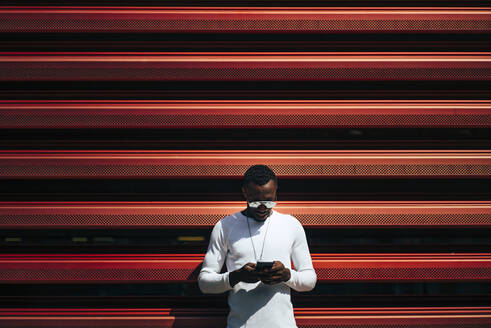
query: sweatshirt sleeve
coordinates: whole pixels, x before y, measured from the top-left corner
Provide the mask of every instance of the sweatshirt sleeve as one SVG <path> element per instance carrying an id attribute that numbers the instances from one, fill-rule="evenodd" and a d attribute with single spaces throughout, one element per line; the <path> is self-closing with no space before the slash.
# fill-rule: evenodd
<path id="1" fill-rule="evenodd" d="M 312 264 L 312 261 L 307 242 L 306 235 L 304 229 L 298 220 L 294 219 L 297 226 L 295 230 L 295 239 L 293 245 L 292 254 L 291 256 L 295 269 L 290 269 L 291 277 L 285 284 L 299 292 L 312 290 L 315 286 L 317 279 L 317 277 Z"/>
<path id="2" fill-rule="evenodd" d="M 204 293 L 222 293 L 232 289 L 229 282 L 229 272 L 224 273 L 220 273 L 224 263 L 228 249 L 224 236 L 222 222 L 220 221 L 213 227 L 207 252 L 204 259 L 202 268 L 198 277 L 198 283 L 200 290 Z"/>

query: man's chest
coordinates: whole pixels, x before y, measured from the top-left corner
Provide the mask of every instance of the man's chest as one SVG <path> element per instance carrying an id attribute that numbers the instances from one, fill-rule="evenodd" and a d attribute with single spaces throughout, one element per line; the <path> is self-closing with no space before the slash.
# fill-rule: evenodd
<path id="1" fill-rule="evenodd" d="M 283 227 L 265 226 L 260 227 L 254 226 L 250 227 L 250 231 L 247 225 L 238 226 L 228 239 L 228 255 L 235 261 L 250 261 L 255 262 L 260 260 L 269 261 L 284 259 L 289 259 L 290 257 L 293 244 L 293 239 L 291 233 Z"/>

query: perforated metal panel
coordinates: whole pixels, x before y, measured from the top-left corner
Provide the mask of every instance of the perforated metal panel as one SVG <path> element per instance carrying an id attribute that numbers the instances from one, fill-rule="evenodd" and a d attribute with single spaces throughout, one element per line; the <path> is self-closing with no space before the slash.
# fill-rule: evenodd
<path id="1" fill-rule="evenodd" d="M 31 283 L 35 282 L 52 283 L 68 283 L 145 282 L 154 281 L 177 282 L 195 282 L 203 259 L 203 255 L 195 254 L 174 255 L 170 254 L 156 255 L 149 254 L 133 255 L 27 255 L 21 254 L 11 255 L 5 254 L 0 257 L 0 283 Z M 379 282 L 402 281 L 491 281 L 491 254 L 484 253 L 467 255 L 463 254 L 380 254 L 313 254 L 312 258 L 318 281 L 323 282 L 343 281 L 350 282 L 370 281 Z"/>
<path id="2" fill-rule="evenodd" d="M 135 227 L 187 227 L 192 228 L 204 226 L 211 227 L 223 217 L 242 210 L 245 206 L 243 202 L 157 202 L 147 203 L 117 202 L 95 203 L 73 202 L 45 202 L 33 203 L 17 202 L 15 203 L 0 203 L 0 228 L 21 228 L 26 229 L 49 228 L 102 228 Z M 321 202 L 317 203 L 307 202 L 279 202 L 276 210 L 282 213 L 294 215 L 306 227 L 389 227 L 396 226 L 436 228 L 447 226 L 459 227 L 472 226 L 491 227 L 491 204 L 487 202 L 445 202 Z"/>
<path id="3" fill-rule="evenodd" d="M 330 176 L 347 177 L 360 176 L 383 177 L 487 177 L 491 176 L 490 154 L 486 151 L 467 151 L 453 152 L 435 151 L 253 151 L 124 151 L 115 152 L 65 151 L 56 152 L 46 151 L 21 152 L 5 151 L 0 152 L 0 173 L 2 178 L 22 177 L 27 178 L 60 178 L 77 177 L 81 178 L 114 177 L 122 178 L 145 177 L 185 177 L 189 176 L 210 177 L 238 177 L 243 175 L 250 165 L 263 164 L 269 165 L 278 176 L 313 177 Z"/>
<path id="4" fill-rule="evenodd" d="M 158 108 L 144 108 L 146 104 L 86 103 L 37 103 L 37 109 L 24 102 L 20 107 L 0 107 L 0 128 L 82 128 L 173 128 L 260 127 L 264 128 L 355 127 L 460 127 L 487 128 L 490 122 L 489 103 L 468 101 L 464 104 L 453 101 L 455 87 L 435 93 L 435 89 L 452 82 L 463 86 L 459 96 L 486 98 L 483 85 L 490 80 L 491 58 L 485 51 L 484 36 L 489 33 L 489 8 L 202 8 L 85 8 L 73 7 L 0 8 L 0 31 L 12 39 L 6 47 L 20 45 L 17 39 L 43 37 L 52 44 L 33 43 L 16 49 L 43 49 L 44 53 L 4 53 L 0 55 L 0 81 L 16 92 L 3 91 L 7 97 L 29 97 L 22 93 L 36 94 L 36 87 L 60 86 L 52 95 L 81 95 L 80 87 L 118 84 L 143 89 L 145 85 L 171 85 L 145 82 L 190 82 L 199 81 L 228 82 L 283 81 L 303 82 L 324 81 L 371 82 L 396 81 L 382 92 L 376 91 L 394 105 L 393 98 L 403 99 L 409 93 L 414 99 L 447 98 L 437 110 L 432 102 L 405 103 L 396 109 L 385 107 L 382 101 L 373 106 L 367 102 L 344 104 L 334 109 L 330 103 L 314 104 L 256 103 L 251 110 L 250 104 L 229 104 L 226 112 L 215 103 L 177 108 L 161 103 Z M 490 178 L 490 155 L 488 151 L 454 151 L 402 152 L 396 150 L 377 152 L 139 152 L 0 152 L 0 178 L 14 179 L 63 178 L 121 179 L 166 177 L 240 178 L 249 165 L 263 163 L 271 166 L 281 178 L 355 177 L 414 178 Z M 184 282 L 195 284 L 203 254 L 142 254 L 104 255 L 9 254 L 0 256 L 0 284 L 131 283 L 161 283 Z M 196 216 L 196 204 L 168 207 L 111 204 L 105 207 L 92 204 L 24 204 L 0 206 L 0 229 L 64 228 L 185 227 L 210 226 L 239 206 L 203 206 Z M 320 283 L 341 282 L 491 282 L 491 253 L 443 254 L 421 254 L 313 254 L 313 260 Z M 467 203 L 357 204 L 349 202 L 285 207 L 285 212 L 293 214 L 309 227 L 474 227 L 490 227 L 489 203 Z M 129 309 L 45 309 L 0 309 L 0 326 L 13 327 L 215 327 L 225 326 L 226 311 L 203 309 L 152 311 Z M 295 309 L 298 327 L 372 327 L 380 328 L 491 327 L 491 308 Z M 314 40 L 337 40 L 336 35 L 355 36 L 345 48 L 352 53 L 143 53 L 137 40 L 143 33 L 155 33 L 155 43 L 146 43 L 147 49 L 152 48 L 165 33 L 200 35 L 202 43 L 186 48 L 200 51 L 215 34 L 233 33 L 243 39 L 280 38 L 287 41 L 289 34 L 315 35 Z M 107 35 L 125 35 L 131 46 L 132 54 L 91 52 Z M 346 97 L 331 90 L 310 92 L 295 91 L 299 99 L 311 98 Z M 381 43 L 385 50 L 408 49 L 407 53 L 384 52 L 376 53 L 355 52 L 376 49 Z M 99 97 L 126 97 L 123 91 L 97 91 Z M 359 86 L 352 96 L 361 99 L 370 93 Z M 321 50 L 313 41 L 308 49 L 333 51 L 328 41 Z M 378 34 L 384 35 L 386 42 L 365 42 L 364 35 L 376 41 Z M 66 47 L 60 46 L 64 37 L 78 35 Z M 65 53 L 73 46 L 87 53 Z M 444 45 L 439 49 L 427 43 L 439 38 L 434 44 Z M 171 90 L 163 90 L 167 97 L 174 97 Z M 229 51 L 225 42 L 217 50 Z M 451 53 L 460 48 L 469 53 Z M 439 53 L 417 53 L 429 49 Z M 417 91 L 400 91 L 407 86 Z M 206 94 L 203 90 L 190 90 L 198 94 Z M 209 90 L 220 97 L 221 90 Z M 390 49 L 397 42 L 403 47 Z M 237 49 L 248 49 L 243 42 Z M 238 90 L 233 97 L 246 94 Z M 123 40 L 118 46 L 129 47 Z M 286 48 L 296 50 L 286 41 Z M 274 94 L 284 96 L 288 90 Z"/>
<path id="5" fill-rule="evenodd" d="M 249 33 L 272 32 L 308 32 L 312 33 L 347 32 L 410 32 L 414 33 L 443 32 L 463 33 L 468 32 L 484 32 L 489 29 L 488 20 L 489 11 L 483 8 L 380 8 L 369 9 L 365 8 L 210 8 L 125 8 L 75 8 L 68 10 L 60 6 L 35 10 L 20 8 L 0 10 L 0 31 L 5 32 L 159 32 L 245 32 Z"/>
<path id="6" fill-rule="evenodd" d="M 153 282 L 196 282 L 203 256 L 201 255 L 177 255 L 169 254 L 165 256 L 156 256 L 142 254 L 137 256 L 127 255 L 80 255 L 39 255 L 27 256 L 17 255 L 0 257 L 0 282 L 5 283 L 30 283 L 34 282 L 57 283 L 95 283 L 126 282 L 138 283 Z"/>
<path id="7" fill-rule="evenodd" d="M 48 101 L 41 102 L 19 101 L 0 101 L 0 127 L 9 128 L 197 128 L 268 127 L 280 128 L 297 127 L 302 128 L 311 127 L 491 127 L 491 103 L 487 101 L 332 101 L 295 101 L 290 101 L 116 101 L 94 101 L 90 102 L 76 101 Z"/>
<path id="8" fill-rule="evenodd" d="M 185 327 L 210 328 L 221 327 L 226 324 L 225 315 L 225 310 L 204 308 L 200 309 L 113 309 L 17 309 L 0 309 L 0 325 L 4 324 L 10 327 L 37 327 L 34 323 L 42 326 L 74 328 L 99 326 L 108 327 L 170 327 L 181 328 Z M 294 309 L 296 321 L 299 328 L 320 327 L 324 328 L 335 327 L 358 327 L 383 328 L 392 327 L 396 328 L 437 327 L 455 328 L 488 327 L 491 323 L 489 307 L 437 307 L 428 307 L 424 308 L 364 308 L 338 309 L 332 308 Z"/>
<path id="9" fill-rule="evenodd" d="M 266 53 L 256 54 L 219 54 L 201 55 L 189 53 L 185 54 L 163 54 L 105 55 L 95 53 L 67 54 L 54 53 L 49 55 L 0 55 L 0 80 L 5 81 L 160 81 L 487 81 L 491 80 L 489 73 L 491 66 L 491 56 L 477 54 L 453 54 L 425 55 L 409 53 L 405 55 L 398 54 L 374 55 L 355 53 L 351 55 L 329 54 L 287 54 L 275 55 Z"/>

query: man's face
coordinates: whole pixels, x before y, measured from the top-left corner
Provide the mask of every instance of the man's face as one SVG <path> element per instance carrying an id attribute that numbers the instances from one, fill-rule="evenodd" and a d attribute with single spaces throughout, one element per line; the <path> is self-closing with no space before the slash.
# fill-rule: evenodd
<path id="1" fill-rule="evenodd" d="M 242 187 L 242 191 L 245 198 L 248 202 L 259 201 L 276 201 L 276 190 L 277 188 L 275 182 L 271 179 L 265 184 L 261 186 L 251 182 L 246 186 Z M 258 208 L 253 208 L 248 206 L 249 215 L 253 217 L 256 221 L 263 221 L 267 219 L 271 212 L 271 209 L 267 209 L 265 205 L 261 204 Z"/>

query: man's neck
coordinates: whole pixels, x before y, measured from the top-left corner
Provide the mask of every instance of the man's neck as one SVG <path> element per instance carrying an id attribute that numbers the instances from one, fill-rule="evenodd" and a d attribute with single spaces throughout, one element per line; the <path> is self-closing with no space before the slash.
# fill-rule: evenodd
<path id="1" fill-rule="evenodd" d="M 269 216 L 264 220 L 257 220 L 254 216 L 249 213 L 248 208 L 244 209 L 246 210 L 241 211 L 241 212 L 244 216 L 252 218 L 253 220 L 260 223 L 264 223 L 265 222 L 267 218 L 271 217 L 273 213 L 273 210 L 271 210 Z"/>

